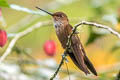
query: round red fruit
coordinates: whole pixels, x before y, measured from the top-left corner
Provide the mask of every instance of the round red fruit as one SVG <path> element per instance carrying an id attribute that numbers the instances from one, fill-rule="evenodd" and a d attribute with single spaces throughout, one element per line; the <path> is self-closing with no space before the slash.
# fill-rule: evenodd
<path id="1" fill-rule="evenodd" d="M 54 56 L 56 52 L 56 45 L 54 41 L 50 40 L 48 41 L 46 41 L 44 45 L 44 50 L 46 54 L 50 56 Z"/>
<path id="2" fill-rule="evenodd" d="M 2 30 L 0 30 L 0 47 L 2 47 L 6 44 L 7 40 L 7 35 L 6 31 Z"/>

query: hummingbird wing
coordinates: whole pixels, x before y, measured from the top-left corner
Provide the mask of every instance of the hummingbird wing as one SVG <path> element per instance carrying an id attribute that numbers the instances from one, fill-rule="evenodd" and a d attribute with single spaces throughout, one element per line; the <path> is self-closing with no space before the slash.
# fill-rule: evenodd
<path id="1" fill-rule="evenodd" d="M 84 60 L 84 56 L 81 49 L 81 45 L 80 47 L 81 44 L 79 44 L 78 36 L 76 34 L 72 36 L 71 43 L 71 47 L 73 54 L 74 55 L 76 60 L 77 60 L 77 62 L 79 65 L 80 69 L 84 72 L 86 73 L 84 74 L 90 74 L 88 70 L 86 65 L 85 64 Z"/>
<path id="2" fill-rule="evenodd" d="M 84 59 L 85 63 L 90 71 L 95 75 L 97 76 L 97 73 L 93 65 L 89 59 L 88 58 L 84 49 L 85 48 L 82 48 L 82 52 L 84 53 Z M 82 45 L 80 46 L 84 47 Z"/>
<path id="3" fill-rule="evenodd" d="M 73 50 L 68 53 L 71 58 L 76 66 L 84 72 L 86 73 L 84 74 L 90 74 L 88 70 L 89 69 L 93 74 L 97 75 L 97 73 L 95 69 L 90 61 L 86 55 L 86 54 L 83 47 L 77 34 L 75 34 L 72 36 L 71 43 L 71 49 Z M 65 27 L 70 29 L 66 29 L 69 30 L 68 32 L 67 30 L 67 34 L 68 34 L 72 33 L 70 31 L 72 31 L 72 26 L 71 25 L 67 25 L 71 27 Z"/>

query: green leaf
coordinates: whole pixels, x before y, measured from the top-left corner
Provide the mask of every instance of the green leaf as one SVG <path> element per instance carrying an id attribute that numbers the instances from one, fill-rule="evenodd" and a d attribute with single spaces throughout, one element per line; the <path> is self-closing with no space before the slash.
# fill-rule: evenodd
<path id="1" fill-rule="evenodd" d="M 0 0 L 0 7 L 9 7 L 9 4 L 5 1 L 7 0 Z"/>

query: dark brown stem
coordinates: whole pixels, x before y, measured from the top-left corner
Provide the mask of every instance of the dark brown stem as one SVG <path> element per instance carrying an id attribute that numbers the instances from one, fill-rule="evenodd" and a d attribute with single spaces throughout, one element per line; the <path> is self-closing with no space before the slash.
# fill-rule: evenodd
<path id="1" fill-rule="evenodd" d="M 67 55 L 66 54 L 66 50 L 62 56 L 62 59 L 56 71 L 52 77 L 49 79 L 52 80 L 55 78 L 59 71 L 64 62 L 64 60 L 65 60 Z"/>

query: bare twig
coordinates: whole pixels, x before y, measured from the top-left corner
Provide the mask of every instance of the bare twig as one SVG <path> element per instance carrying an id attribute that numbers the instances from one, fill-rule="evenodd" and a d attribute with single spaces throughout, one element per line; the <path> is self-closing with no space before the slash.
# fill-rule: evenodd
<path id="1" fill-rule="evenodd" d="M 62 59 L 57 69 L 54 74 L 50 79 L 51 80 L 53 80 L 56 76 L 58 73 L 60 69 L 63 64 L 66 57 L 65 53 L 66 55 L 66 52 L 64 52 L 63 56 L 62 54 Z"/>
<path id="2" fill-rule="evenodd" d="M 12 49 L 17 41 L 18 40 L 22 37 L 28 34 L 36 29 L 40 28 L 42 26 L 50 24 L 50 22 L 48 21 L 44 22 L 40 22 L 25 30 L 15 35 L 15 36 L 11 41 L 8 46 L 8 47 L 4 53 L 0 58 L 0 63 L 9 55 Z"/>
<path id="3" fill-rule="evenodd" d="M 56 71 L 52 77 L 49 79 L 52 80 L 55 78 L 59 71 L 64 62 L 65 59 L 67 55 L 67 51 L 69 50 L 71 45 L 70 46 L 71 42 L 71 39 L 73 35 L 76 31 L 78 26 L 83 25 L 89 25 L 94 26 L 100 28 L 106 29 L 107 30 L 118 37 L 119 38 L 120 38 L 120 34 L 108 26 L 103 25 L 91 22 L 83 21 L 81 21 L 81 22 L 75 25 L 73 29 L 73 33 L 72 31 L 71 35 L 69 35 L 67 44 L 65 45 L 67 45 L 63 55 L 65 56 L 63 57 L 62 55 L 62 59 Z"/>
<path id="4" fill-rule="evenodd" d="M 108 26 L 96 23 L 92 22 L 82 21 L 76 25 L 75 26 L 79 27 L 77 26 L 84 24 L 82 25 L 87 25 L 94 26 L 98 28 L 102 28 L 105 29 L 114 35 L 115 35 L 119 38 L 120 38 L 120 34 L 119 33 Z"/>

